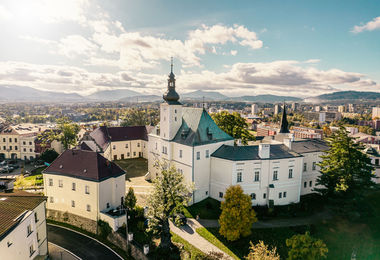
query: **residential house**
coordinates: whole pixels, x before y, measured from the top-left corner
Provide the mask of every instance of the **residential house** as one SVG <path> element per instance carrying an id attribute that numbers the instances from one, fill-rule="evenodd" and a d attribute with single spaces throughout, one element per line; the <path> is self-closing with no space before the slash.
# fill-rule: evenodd
<path id="1" fill-rule="evenodd" d="M 109 222 L 110 226 L 115 230 L 125 222 L 125 213 L 121 211 L 115 212 L 121 209 L 125 195 L 125 171 L 121 169 L 118 165 L 110 161 L 97 152 L 75 149 L 68 149 L 61 154 L 50 166 L 43 171 L 44 187 L 44 193 L 48 198 L 46 209 L 65 212 L 94 221 L 101 219 Z"/>
<path id="2" fill-rule="evenodd" d="M 48 247 L 46 226 L 45 211 L 46 199 L 45 197 L 19 191 L 15 193 L 0 193 L 0 245 L 1 259 L 13 260 L 26 259 L 34 259 L 38 256 L 47 256 L 48 252 Z"/>

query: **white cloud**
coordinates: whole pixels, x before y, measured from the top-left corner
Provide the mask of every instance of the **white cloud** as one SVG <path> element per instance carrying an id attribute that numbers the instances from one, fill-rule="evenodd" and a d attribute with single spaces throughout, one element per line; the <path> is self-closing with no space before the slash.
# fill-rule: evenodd
<path id="1" fill-rule="evenodd" d="M 237 52 L 237 50 L 232 50 L 230 51 L 231 55 L 236 56 Z"/>
<path id="2" fill-rule="evenodd" d="M 365 31 L 372 31 L 378 29 L 380 29 L 380 16 L 375 18 L 371 21 L 370 21 L 363 25 L 358 26 L 354 26 L 351 32 L 355 33 L 359 33 Z"/>
<path id="3" fill-rule="evenodd" d="M 61 39 L 58 44 L 58 53 L 67 57 L 72 58 L 81 55 L 89 56 L 94 55 L 98 48 L 99 47 L 95 44 L 84 38 L 83 36 L 79 35 L 70 35 Z"/>
<path id="4" fill-rule="evenodd" d="M 0 5 L 0 20 L 10 20 L 13 16 L 11 12 L 4 7 L 5 6 Z"/>
<path id="5" fill-rule="evenodd" d="M 72 21 L 77 22 L 84 25 L 87 20 L 86 15 L 86 10 L 89 6 L 89 0 L 41 0 L 35 2 L 35 6 L 32 10 L 37 13 L 39 18 L 45 22 L 52 23 L 57 23 L 65 21 Z"/>

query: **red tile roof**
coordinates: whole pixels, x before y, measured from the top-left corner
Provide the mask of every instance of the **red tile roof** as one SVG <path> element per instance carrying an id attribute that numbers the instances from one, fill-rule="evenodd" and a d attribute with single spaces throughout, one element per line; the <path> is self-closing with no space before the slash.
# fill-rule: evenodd
<path id="1" fill-rule="evenodd" d="M 101 181 L 107 179 L 111 177 L 116 177 L 125 174 L 125 171 L 116 164 L 109 161 L 97 152 L 83 150 L 73 149 L 69 149 L 62 153 L 49 167 L 45 169 L 43 173 L 62 175 L 77 178 L 94 181 Z"/>

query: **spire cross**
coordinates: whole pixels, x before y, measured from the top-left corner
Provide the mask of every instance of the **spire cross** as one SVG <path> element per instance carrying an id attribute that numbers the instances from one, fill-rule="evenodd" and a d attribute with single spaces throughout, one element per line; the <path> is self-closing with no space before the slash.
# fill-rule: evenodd
<path id="1" fill-rule="evenodd" d="M 173 57 L 171 57 L 171 74 L 173 71 Z"/>

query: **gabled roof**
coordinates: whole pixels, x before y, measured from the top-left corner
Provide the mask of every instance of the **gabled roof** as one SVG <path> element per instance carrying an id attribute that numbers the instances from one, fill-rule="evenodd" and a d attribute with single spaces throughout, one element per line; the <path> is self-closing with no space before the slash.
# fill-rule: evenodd
<path id="1" fill-rule="evenodd" d="M 319 152 L 323 152 L 328 150 L 330 148 L 329 147 L 325 141 L 318 139 L 304 139 L 306 140 L 293 141 L 291 144 L 291 149 L 296 152 L 302 154 L 302 153 Z"/>
<path id="2" fill-rule="evenodd" d="M 112 140 L 114 142 L 119 141 L 143 140 L 148 141 L 148 134 L 152 127 L 150 126 L 134 126 L 118 127 L 114 127 L 100 126 L 93 131 L 89 134 L 92 139 L 103 149 L 104 152 Z"/>
<path id="3" fill-rule="evenodd" d="M 16 227 L 22 218 L 17 218 L 25 212 L 33 210 L 47 198 L 42 196 L 25 192 L 19 191 L 20 192 L 8 193 L 0 193 L 0 241 L 15 227 Z"/>
<path id="4" fill-rule="evenodd" d="M 51 164 L 51 165 L 44 170 L 43 173 L 61 175 L 93 181 L 102 181 L 111 177 L 117 177 L 126 173 L 116 164 L 107 160 L 107 159 L 98 153 L 93 151 L 89 151 L 74 149 L 69 149 L 64 152 L 55 160 Z"/>
<path id="5" fill-rule="evenodd" d="M 226 133 L 219 128 L 208 113 L 204 109 L 200 108 L 183 108 L 182 124 L 179 129 L 172 141 L 182 144 L 190 146 L 195 146 L 202 145 L 210 143 L 214 143 L 223 141 L 234 140 L 231 136 Z"/>
<path id="6" fill-rule="evenodd" d="M 212 157 L 224 159 L 234 161 L 257 160 L 266 160 L 260 158 L 258 154 L 259 152 L 259 145 L 249 146 L 237 146 L 223 145 L 217 149 L 213 154 L 211 154 Z M 270 160 L 282 159 L 298 157 L 301 157 L 301 155 L 288 149 L 285 145 L 281 144 L 271 144 L 270 147 Z"/>

